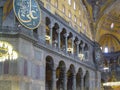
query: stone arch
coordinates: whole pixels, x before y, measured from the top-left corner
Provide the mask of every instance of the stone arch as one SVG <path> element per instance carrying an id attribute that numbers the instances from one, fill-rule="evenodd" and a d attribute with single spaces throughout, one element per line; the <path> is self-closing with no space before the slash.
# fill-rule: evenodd
<path id="1" fill-rule="evenodd" d="M 58 31 L 59 27 L 58 23 L 55 23 L 52 29 L 52 44 L 56 47 L 58 47 Z"/>
<path id="2" fill-rule="evenodd" d="M 53 73 L 52 73 L 54 66 L 53 58 L 51 56 L 47 56 L 46 59 L 46 74 L 45 72 L 46 77 L 45 84 L 46 86 L 46 90 L 51 90 L 52 88 L 52 84 L 53 80 L 52 79 Z"/>
<path id="3" fill-rule="evenodd" d="M 58 66 L 56 70 L 56 75 L 57 81 L 56 82 L 57 90 L 63 90 L 64 88 L 64 82 L 66 81 L 64 81 L 66 70 L 66 66 L 64 62 L 65 61 L 60 61 Z"/>
<path id="4" fill-rule="evenodd" d="M 46 36 L 45 34 L 46 43 L 50 44 L 48 43 L 50 43 L 50 27 L 51 21 L 49 17 L 46 17 Z"/>
<path id="5" fill-rule="evenodd" d="M 77 45 L 78 41 L 79 41 L 77 36 L 76 35 L 74 42 L 74 53 L 77 57 Z"/>
<path id="6" fill-rule="evenodd" d="M 71 64 L 68 71 L 67 72 L 67 90 L 73 90 L 74 78 L 75 72 L 75 68 L 73 64 Z"/>
<path id="7" fill-rule="evenodd" d="M 63 28 L 60 34 L 60 38 L 62 39 L 60 39 L 61 41 L 60 45 L 61 44 L 60 46 L 62 51 L 65 51 L 65 41 L 66 43 L 65 39 L 65 35 L 67 32 L 68 31 L 64 28 Z"/>
<path id="8" fill-rule="evenodd" d="M 88 59 L 89 56 L 88 55 L 89 48 L 87 44 L 85 44 L 84 49 L 84 55 L 85 59 Z"/>
<path id="9" fill-rule="evenodd" d="M 79 52 L 82 53 L 84 52 L 82 50 L 83 46 L 83 41 L 81 39 L 79 46 Z"/>
<path id="10" fill-rule="evenodd" d="M 82 90 L 82 82 L 83 84 L 82 80 L 83 76 L 83 72 L 82 68 L 79 68 L 77 73 L 76 76 L 76 90 Z"/>
<path id="11" fill-rule="evenodd" d="M 44 18 L 46 19 L 46 25 L 49 25 L 51 22 L 50 18 L 48 17 Z"/>
<path id="12" fill-rule="evenodd" d="M 84 50 L 86 51 L 90 50 L 89 49 L 88 45 L 86 44 L 85 43 Z"/>
<path id="13" fill-rule="evenodd" d="M 73 53 L 73 49 L 72 42 L 73 35 L 70 31 L 69 34 L 69 36 L 67 38 L 68 47 L 67 48 L 68 53 Z"/>

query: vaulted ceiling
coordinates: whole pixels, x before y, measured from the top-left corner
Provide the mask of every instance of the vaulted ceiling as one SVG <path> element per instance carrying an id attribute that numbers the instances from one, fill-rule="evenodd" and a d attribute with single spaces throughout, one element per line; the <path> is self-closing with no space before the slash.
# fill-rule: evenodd
<path id="1" fill-rule="evenodd" d="M 89 18 L 91 22 L 91 24 L 93 36 L 95 38 L 95 42 L 96 41 L 100 44 L 103 49 L 106 47 L 108 47 L 108 52 L 113 52 L 120 51 L 120 0 L 83 0 L 83 3 L 85 6 L 89 15 Z"/>

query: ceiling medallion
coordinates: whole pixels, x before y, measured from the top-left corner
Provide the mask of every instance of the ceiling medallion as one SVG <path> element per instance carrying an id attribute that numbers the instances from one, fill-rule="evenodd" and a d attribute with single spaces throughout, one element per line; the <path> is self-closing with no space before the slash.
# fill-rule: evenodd
<path id="1" fill-rule="evenodd" d="M 39 6 L 36 0 L 13 0 L 13 6 L 14 12 L 19 22 L 24 26 L 29 29 L 34 29 L 38 27 L 40 23 L 41 19 L 41 11 Z"/>
<path id="2" fill-rule="evenodd" d="M 4 62 L 6 60 L 14 60 L 18 58 L 18 55 L 16 51 L 14 51 L 12 45 L 7 42 L 3 41 L 0 41 L 0 62 Z"/>

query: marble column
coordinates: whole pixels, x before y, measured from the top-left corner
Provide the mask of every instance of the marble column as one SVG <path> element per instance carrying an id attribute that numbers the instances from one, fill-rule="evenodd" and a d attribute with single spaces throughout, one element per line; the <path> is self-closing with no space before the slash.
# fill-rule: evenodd
<path id="1" fill-rule="evenodd" d="M 56 69 L 53 69 L 52 72 L 52 90 L 56 90 Z"/>
<path id="2" fill-rule="evenodd" d="M 77 53 L 77 57 L 79 54 L 79 46 L 80 42 L 78 41 L 76 42 L 77 46 L 77 51 L 76 49 Z"/>
<path id="3" fill-rule="evenodd" d="M 67 32 L 65 35 L 64 33 L 65 39 L 65 53 L 67 53 L 68 43 L 68 36 L 69 34 Z"/>
<path id="4" fill-rule="evenodd" d="M 53 35 L 52 37 L 53 33 L 53 29 L 52 29 L 54 25 L 55 24 L 51 24 L 49 25 L 50 33 L 50 44 L 52 47 L 52 39 Z"/>
<path id="5" fill-rule="evenodd" d="M 74 73 L 73 78 L 73 85 L 72 90 L 76 90 L 76 75 Z"/>
<path id="6" fill-rule="evenodd" d="M 81 90 L 84 90 L 84 77 L 82 75 L 81 80 Z"/>
<path id="7" fill-rule="evenodd" d="M 74 54 L 74 42 L 75 38 L 73 36 L 72 38 L 72 54 Z"/>
<path id="8" fill-rule="evenodd" d="M 63 86 L 63 90 L 67 90 L 67 75 L 68 74 L 64 73 L 64 77 L 63 81 L 64 79 Z"/>
<path id="9" fill-rule="evenodd" d="M 63 29 L 59 29 L 57 30 L 58 36 L 58 49 L 60 50 L 61 41 L 60 38 L 61 40 L 60 34 L 62 30 Z"/>
<path id="10" fill-rule="evenodd" d="M 82 47 L 82 54 L 84 54 L 84 50 L 85 44 L 83 43 L 81 47 Z"/>
<path id="11" fill-rule="evenodd" d="M 83 43 L 81 47 L 82 47 L 82 49 L 83 59 L 81 60 L 85 60 L 85 53 L 84 48 L 85 44 Z"/>

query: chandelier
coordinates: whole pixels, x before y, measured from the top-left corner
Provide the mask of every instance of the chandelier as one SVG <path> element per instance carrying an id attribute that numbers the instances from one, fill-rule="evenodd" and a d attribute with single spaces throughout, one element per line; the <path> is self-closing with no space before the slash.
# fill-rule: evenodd
<path id="1" fill-rule="evenodd" d="M 78 57 L 82 60 L 84 59 L 84 54 L 80 53 L 79 55 L 78 53 Z"/>
<path id="2" fill-rule="evenodd" d="M 16 51 L 14 51 L 12 45 L 7 42 L 3 41 L 0 41 L 0 62 L 4 62 L 6 60 L 13 60 L 17 59 L 18 55 Z"/>

